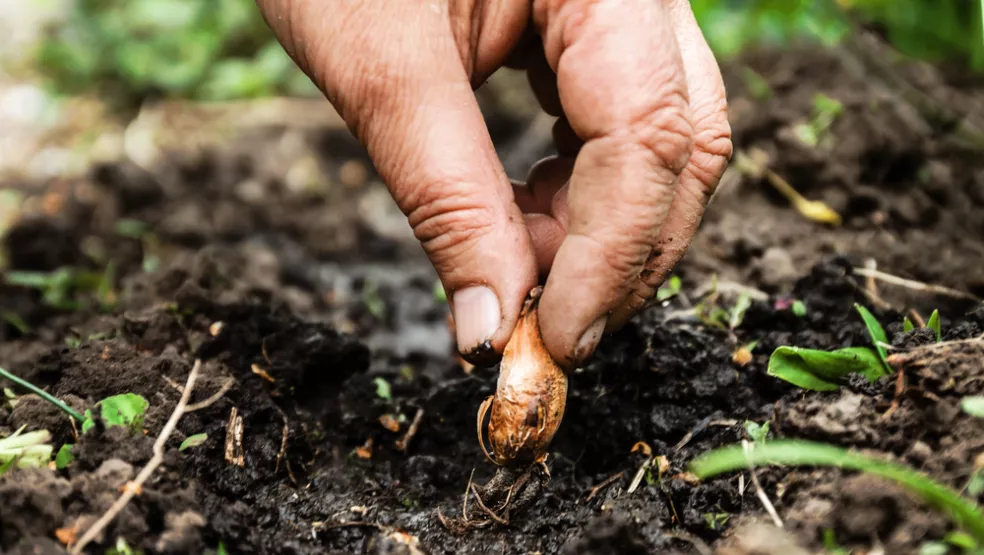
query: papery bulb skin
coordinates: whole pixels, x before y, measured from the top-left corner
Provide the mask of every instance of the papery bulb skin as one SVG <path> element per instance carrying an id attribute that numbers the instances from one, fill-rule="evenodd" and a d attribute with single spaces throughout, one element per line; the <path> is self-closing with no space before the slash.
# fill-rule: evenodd
<path id="1" fill-rule="evenodd" d="M 529 294 L 515 329 L 503 352 L 495 396 L 485 401 L 479 413 L 479 439 L 482 440 L 481 428 L 485 412 L 491 410 L 488 433 L 491 449 L 490 458 L 498 465 L 531 464 L 541 459 L 546 452 L 564 416 L 568 386 L 568 377 L 544 348 L 538 324 L 537 304 L 542 288 L 537 287 Z"/>

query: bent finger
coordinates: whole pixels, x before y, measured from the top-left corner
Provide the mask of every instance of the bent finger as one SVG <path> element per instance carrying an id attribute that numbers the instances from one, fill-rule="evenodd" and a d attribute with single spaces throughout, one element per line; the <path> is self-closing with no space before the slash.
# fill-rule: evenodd
<path id="1" fill-rule="evenodd" d="M 731 130 L 728 118 L 725 86 L 717 63 L 699 28 L 688 2 L 678 0 L 669 8 L 686 72 L 694 129 L 694 150 L 689 162 L 682 174 L 668 215 L 661 230 L 654 250 L 626 300 L 613 312 L 608 325 L 609 332 L 623 325 L 654 296 L 659 287 L 684 255 L 701 222 L 705 209 L 727 166 L 732 154 Z"/>
<path id="2" fill-rule="evenodd" d="M 603 1 L 535 2 L 534 17 L 543 30 L 547 58 L 556 70 L 561 103 L 572 130 L 585 141 L 577 157 L 569 189 L 567 235 L 557 252 L 540 303 L 540 322 L 545 345 L 557 362 L 569 368 L 581 363 L 595 349 L 610 314 L 628 294 L 653 249 L 657 235 L 670 206 L 679 175 L 689 160 L 692 144 L 687 88 L 676 40 L 665 4 L 648 0 L 613 0 Z"/>

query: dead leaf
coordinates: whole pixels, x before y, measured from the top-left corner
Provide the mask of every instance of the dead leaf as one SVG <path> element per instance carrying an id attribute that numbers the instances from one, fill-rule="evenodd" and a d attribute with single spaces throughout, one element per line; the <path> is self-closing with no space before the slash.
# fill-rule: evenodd
<path id="1" fill-rule="evenodd" d="M 271 376 L 262 368 L 255 364 L 254 363 L 251 367 L 252 372 L 270 383 L 275 383 L 276 380 Z"/>
<path id="2" fill-rule="evenodd" d="M 634 453 L 639 452 L 644 455 L 648 457 L 652 455 L 652 450 L 650 446 L 645 442 L 641 441 L 637 441 L 633 446 L 630 453 Z"/>
<path id="3" fill-rule="evenodd" d="M 373 440 L 370 437 L 361 447 L 356 448 L 355 452 L 358 457 L 366 460 L 371 459 L 372 455 Z"/>
<path id="4" fill-rule="evenodd" d="M 390 414 L 385 414 L 379 417 L 379 421 L 382 426 L 389 431 L 394 433 L 399 432 L 401 426 L 399 421 Z"/>
<path id="5" fill-rule="evenodd" d="M 744 367 L 752 361 L 753 356 L 751 351 L 745 347 L 741 347 L 735 351 L 732 356 L 732 361 L 740 367 Z"/>
<path id="6" fill-rule="evenodd" d="M 77 533 L 75 527 L 65 527 L 63 528 L 59 528 L 55 530 L 55 535 L 59 542 L 66 546 L 69 546 L 73 544 L 77 541 Z"/>

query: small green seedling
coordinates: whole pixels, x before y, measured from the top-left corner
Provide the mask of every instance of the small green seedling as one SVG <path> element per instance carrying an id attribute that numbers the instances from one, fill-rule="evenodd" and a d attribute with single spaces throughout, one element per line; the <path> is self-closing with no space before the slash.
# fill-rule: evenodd
<path id="1" fill-rule="evenodd" d="M 915 329 L 915 327 L 912 321 L 906 316 L 903 321 L 903 332 L 905 332 L 906 333 Z"/>
<path id="2" fill-rule="evenodd" d="M 819 391 L 831 391 L 836 389 L 853 373 L 863 374 L 871 383 L 893 372 L 887 362 L 887 352 L 883 345 L 888 342 L 884 330 L 871 313 L 862 306 L 854 305 L 865 323 L 874 347 L 851 347 L 828 351 L 786 346 L 779 346 L 770 357 L 767 373 L 804 389 Z"/>
<path id="3" fill-rule="evenodd" d="M 731 515 L 725 512 L 710 513 L 710 512 L 704 514 L 706 524 L 710 530 L 715 530 L 715 531 L 723 529 L 724 527 L 730 519 Z"/>
<path id="4" fill-rule="evenodd" d="M 387 307 L 385 300 L 381 297 L 378 286 L 375 282 L 367 281 L 362 290 L 362 300 L 364 305 L 371 315 L 377 319 L 382 319 L 386 317 Z"/>
<path id="5" fill-rule="evenodd" d="M 942 342 L 941 324 L 939 312 L 938 310 L 934 310 L 929 319 L 926 326 L 928 328 L 935 332 L 937 339 L 937 343 Z"/>
<path id="6" fill-rule="evenodd" d="M 57 453 L 55 457 L 56 468 L 60 470 L 70 465 L 75 460 L 72 450 L 75 444 L 64 444 Z"/>
<path id="7" fill-rule="evenodd" d="M 791 312 L 798 317 L 804 317 L 807 313 L 807 309 L 805 303 L 800 300 L 795 300 L 791 306 Z"/>
<path id="8" fill-rule="evenodd" d="M 22 335 L 25 335 L 30 332 L 30 327 L 23 319 L 21 316 L 11 311 L 0 310 L 0 320 L 6 321 L 9 324 Z"/>
<path id="9" fill-rule="evenodd" d="M 924 474 L 904 466 L 830 445 L 806 441 L 780 440 L 761 444 L 753 443 L 725 447 L 705 453 L 690 463 L 690 471 L 701 480 L 728 472 L 764 465 L 805 466 L 825 466 L 860 471 L 890 479 L 898 483 L 944 512 L 960 527 L 968 533 L 968 537 L 974 541 L 975 547 L 984 544 L 984 517 L 976 505 L 945 485 L 941 484 Z"/>
<path id="10" fill-rule="evenodd" d="M 672 276 L 663 284 L 659 287 L 656 293 L 656 298 L 657 302 L 662 302 L 678 295 L 682 288 L 682 281 L 680 277 L 676 276 Z"/>
<path id="11" fill-rule="evenodd" d="M 801 388 L 816 391 L 834 391 L 847 379 L 850 374 L 857 373 L 864 375 L 869 381 L 873 382 L 885 375 L 875 352 L 865 347 L 853 347 L 830 351 L 825 351 L 785 346 L 781 346 L 774 351 L 769 360 L 767 371 L 769 375 L 779 378 Z"/>
<path id="12" fill-rule="evenodd" d="M 889 342 L 886 333 L 878 321 L 870 311 L 862 305 L 855 303 L 855 308 L 861 316 L 866 326 L 876 351 L 883 365 L 884 375 L 892 374 L 891 368 L 887 361 L 887 351 L 885 347 Z"/>
<path id="13" fill-rule="evenodd" d="M 744 421 L 744 428 L 746 433 L 751 440 L 757 443 L 764 443 L 767 439 L 769 432 L 770 424 L 767 420 L 761 425 L 753 421 Z"/>
<path id="14" fill-rule="evenodd" d="M 101 418 L 107 427 L 120 426 L 134 430 L 138 430 L 142 425 L 144 416 L 149 405 L 148 401 L 141 396 L 131 393 L 127 393 L 103 399 L 99 404 L 101 408 Z"/>
<path id="15" fill-rule="evenodd" d="M 823 543 L 828 555 L 850 555 L 850 552 L 844 548 L 840 546 L 836 538 L 835 531 L 830 528 L 825 528 L 823 531 Z"/>
<path id="16" fill-rule="evenodd" d="M 381 377 L 377 377 L 373 380 L 376 386 L 376 395 L 380 398 L 388 401 L 392 400 L 392 395 L 391 386 L 388 381 Z"/>
<path id="17" fill-rule="evenodd" d="M 6 273 L 6 282 L 11 285 L 39 289 L 42 293 L 42 302 L 46 305 L 60 310 L 77 311 L 85 307 L 85 303 L 78 299 L 78 294 L 89 294 L 94 296 L 100 310 L 111 310 L 116 305 L 116 295 L 113 289 L 115 270 L 111 261 L 102 273 L 68 267 L 63 267 L 51 272 L 14 271 Z"/>
<path id="18" fill-rule="evenodd" d="M 181 443 L 179 447 L 179 451 L 184 451 L 189 448 L 196 447 L 202 445 L 208 438 L 207 434 L 203 433 L 199 433 L 188 437 Z"/>
<path id="19" fill-rule="evenodd" d="M 41 430 L 23 433 L 24 425 L 11 435 L 0 440 L 0 476 L 15 466 L 19 468 L 37 468 L 45 466 L 51 459 L 53 448 L 47 443 L 51 438 L 51 434 L 46 430 Z"/>
<path id="20" fill-rule="evenodd" d="M 135 550 L 131 548 L 123 537 L 118 537 L 115 546 L 106 551 L 106 555 L 143 555 L 143 552 L 139 550 Z"/>

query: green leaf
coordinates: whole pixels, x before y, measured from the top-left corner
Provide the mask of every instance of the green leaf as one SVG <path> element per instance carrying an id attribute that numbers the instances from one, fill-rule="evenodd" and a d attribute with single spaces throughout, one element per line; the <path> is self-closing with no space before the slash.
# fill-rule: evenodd
<path id="1" fill-rule="evenodd" d="M 14 466 L 18 461 L 18 457 L 13 457 L 0 464 L 0 476 L 2 476 Z"/>
<path id="2" fill-rule="evenodd" d="M 862 305 L 855 303 L 855 307 L 864 321 L 873 342 L 873 344 L 883 364 L 886 375 L 891 373 L 891 369 L 887 362 L 887 351 L 883 345 L 889 343 L 887 336 L 882 327 L 875 317 Z"/>
<path id="3" fill-rule="evenodd" d="M 963 411 L 972 416 L 980 418 L 984 418 L 984 396 L 967 396 L 961 399 L 961 407 Z"/>
<path id="4" fill-rule="evenodd" d="M 751 297 L 746 293 L 741 293 L 732 308 L 729 315 L 729 328 L 733 330 L 740 326 L 747 311 L 751 304 Z"/>
<path id="5" fill-rule="evenodd" d="M 791 309 L 794 315 L 798 317 L 804 317 L 807 313 L 807 309 L 805 304 L 801 300 L 797 300 L 792 303 Z"/>
<path id="6" fill-rule="evenodd" d="M 92 429 L 95 425 L 94 418 L 90 409 L 86 409 L 84 414 L 84 418 L 82 422 L 81 429 L 83 435 Z"/>
<path id="7" fill-rule="evenodd" d="M 703 454 L 691 463 L 690 471 L 702 480 L 719 474 L 761 465 L 805 466 L 825 466 L 860 471 L 894 480 L 939 509 L 944 511 L 959 525 L 971 534 L 976 541 L 984 540 L 984 517 L 977 506 L 946 486 L 935 481 L 927 475 L 901 465 L 830 445 L 805 441 L 776 440 L 761 444 L 735 445 L 722 448 Z"/>
<path id="8" fill-rule="evenodd" d="M 224 542 L 220 541 L 217 547 L 217 555 L 228 555 L 227 549 L 226 548 L 224 544 Z"/>
<path id="9" fill-rule="evenodd" d="M 937 343 L 942 342 L 941 325 L 939 312 L 938 310 L 934 310 L 929 319 L 926 327 L 932 330 L 936 333 L 937 339 Z"/>
<path id="10" fill-rule="evenodd" d="M 194 447 L 200 446 L 206 441 L 208 437 L 206 433 L 200 433 L 188 437 L 181 443 L 179 447 L 179 451 L 184 451 L 189 448 Z"/>
<path id="11" fill-rule="evenodd" d="M 907 317 L 905 317 L 903 323 L 903 332 L 907 332 L 911 331 L 916 328 L 915 327 L 911 320 Z"/>
<path id="12" fill-rule="evenodd" d="M 864 347 L 851 348 L 834 351 L 826 351 L 787 346 L 781 346 L 772 353 L 768 365 L 767 373 L 802 388 L 817 391 L 830 391 L 836 389 L 850 373 L 861 373 L 871 380 L 874 375 L 880 377 L 880 366 L 871 367 L 873 363 L 878 363 L 877 357 L 868 349 Z"/>
<path id="13" fill-rule="evenodd" d="M 126 393 L 107 398 L 101 401 L 101 418 L 107 427 L 120 426 L 136 429 L 140 427 L 149 404 L 147 400 L 141 396 L 131 393 Z"/>
<path id="14" fill-rule="evenodd" d="M 73 444 L 65 443 L 58 451 L 55 458 L 56 468 L 61 469 L 65 468 L 75 460 L 74 455 L 72 452 Z"/>
<path id="15" fill-rule="evenodd" d="M 8 323 L 12 326 L 22 335 L 26 335 L 30 330 L 30 328 L 20 315 L 11 311 L 0 310 L 0 318 Z"/>
<path id="16" fill-rule="evenodd" d="M 682 285 L 682 279 L 678 276 L 672 276 L 662 285 L 658 289 L 656 295 L 656 299 L 659 303 L 677 295 L 681 291 Z"/>
<path id="17" fill-rule="evenodd" d="M 971 497 L 976 498 L 982 493 L 984 493 L 984 472 L 980 471 L 973 473 L 967 485 L 966 491 Z"/>
<path id="18" fill-rule="evenodd" d="M 885 369 L 883 362 L 876 351 L 868 347 L 849 347 L 836 350 L 837 354 L 842 354 L 856 356 L 861 361 L 864 369 L 857 371 L 868 379 L 872 383 L 884 376 L 890 375 Z"/>
<path id="19" fill-rule="evenodd" d="M 376 386 L 376 392 L 377 396 L 383 399 L 388 401 L 392 399 L 391 387 L 388 381 L 381 377 L 377 377 L 373 380 Z"/>
<path id="20" fill-rule="evenodd" d="M 17 397 L 15 393 L 9 388 L 4 387 L 3 390 L 4 396 L 9 400 L 15 400 Z"/>
<path id="21" fill-rule="evenodd" d="M 944 541 L 949 544 L 955 546 L 968 550 L 977 548 L 978 544 L 973 537 L 965 533 L 957 531 L 951 531 L 944 536 Z"/>
<path id="22" fill-rule="evenodd" d="M 765 442 L 769 433 L 770 423 L 767 421 L 760 425 L 758 423 L 751 421 L 744 421 L 744 427 L 746 432 L 752 441 L 760 443 Z"/>

